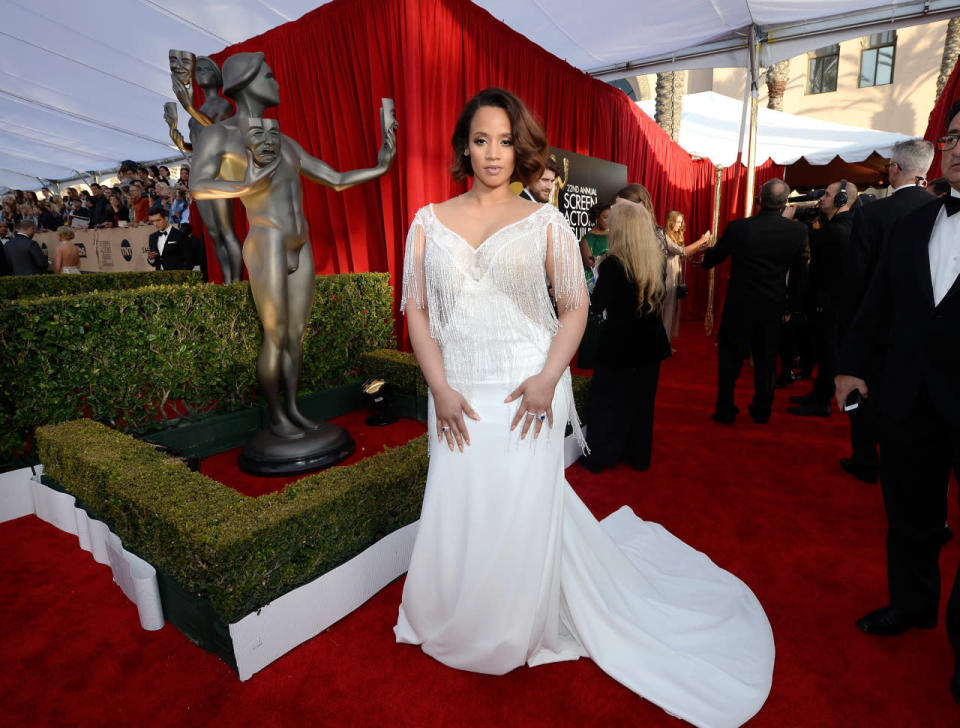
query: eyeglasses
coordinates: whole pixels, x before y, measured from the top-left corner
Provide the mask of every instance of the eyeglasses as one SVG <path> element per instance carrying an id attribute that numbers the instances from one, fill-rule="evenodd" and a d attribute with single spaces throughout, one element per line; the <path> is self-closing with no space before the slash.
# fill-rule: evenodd
<path id="1" fill-rule="evenodd" d="M 935 140 L 940 151 L 949 151 L 955 147 L 960 139 L 960 134 L 949 134 Z"/>

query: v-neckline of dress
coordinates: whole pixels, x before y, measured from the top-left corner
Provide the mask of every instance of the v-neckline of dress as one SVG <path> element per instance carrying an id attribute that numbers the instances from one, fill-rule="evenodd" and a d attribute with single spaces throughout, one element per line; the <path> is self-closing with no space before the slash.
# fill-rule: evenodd
<path id="1" fill-rule="evenodd" d="M 532 212 L 524 217 L 518 220 L 508 224 L 498 229 L 489 235 L 484 239 L 475 247 L 470 244 L 464 237 L 443 223 L 435 211 L 433 202 L 429 207 L 431 213 L 437 223 L 445 230 L 454 236 L 459 240 L 470 250 L 475 254 L 479 252 L 488 242 L 506 230 L 526 221 L 541 212 L 547 205 L 542 205 Z"/>

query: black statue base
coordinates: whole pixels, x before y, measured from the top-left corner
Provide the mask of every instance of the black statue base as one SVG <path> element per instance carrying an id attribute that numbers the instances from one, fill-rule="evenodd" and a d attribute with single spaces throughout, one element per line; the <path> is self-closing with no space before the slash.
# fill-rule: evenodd
<path id="1" fill-rule="evenodd" d="M 343 428 L 328 422 L 320 421 L 318 430 L 304 432 L 304 436 L 297 438 L 285 438 L 277 436 L 267 428 L 257 433 L 244 447 L 238 461 L 240 469 L 249 474 L 263 476 L 284 476 L 320 470 L 331 466 L 347 458 L 355 451 L 356 445 L 353 439 Z"/>

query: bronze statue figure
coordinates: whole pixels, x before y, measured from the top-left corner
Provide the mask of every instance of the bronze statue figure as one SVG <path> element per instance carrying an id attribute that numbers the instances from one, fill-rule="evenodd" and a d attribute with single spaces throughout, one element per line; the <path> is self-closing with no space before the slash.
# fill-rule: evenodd
<path id="1" fill-rule="evenodd" d="M 243 259 L 247 267 L 252 293 L 265 332 L 257 364 L 258 377 L 269 410 L 269 430 L 273 437 L 296 441 L 321 426 L 305 417 L 298 408 L 297 397 L 303 337 L 314 298 L 314 262 L 303 208 L 300 175 L 338 191 L 379 177 L 389 169 L 396 152 L 396 129 L 392 101 L 384 98 L 381 118 L 383 138 L 376 167 L 339 173 L 305 151 L 297 142 L 281 133 L 277 121 L 263 118 L 264 109 L 279 104 L 278 85 L 262 53 L 238 53 L 224 61 L 224 93 L 237 102 L 237 115 L 207 127 L 194 150 L 191 190 L 197 199 L 216 200 L 242 199 L 251 226 L 243 245 Z M 263 436 L 260 443 L 267 450 L 280 447 Z"/>
<path id="2" fill-rule="evenodd" d="M 229 118 L 234 112 L 232 105 L 217 93 L 223 82 L 220 70 L 212 59 L 202 56 L 198 58 L 188 51 L 171 49 L 168 54 L 174 93 L 190 117 L 189 124 L 190 142 L 186 142 L 177 127 L 178 121 L 176 104 L 172 102 L 165 104 L 165 119 L 169 127 L 171 138 L 181 151 L 191 154 L 203 131 L 209 125 Z M 226 284 L 241 280 L 243 263 L 241 245 L 235 233 L 233 223 L 233 203 L 229 200 L 197 200 L 198 210 L 214 246 L 214 250 Z M 192 89 L 194 81 L 204 92 L 204 102 L 200 109 L 193 108 Z"/>

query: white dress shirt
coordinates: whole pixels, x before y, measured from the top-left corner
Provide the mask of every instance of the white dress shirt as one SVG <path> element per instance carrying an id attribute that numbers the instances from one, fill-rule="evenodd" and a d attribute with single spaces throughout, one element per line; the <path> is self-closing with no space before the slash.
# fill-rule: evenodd
<path id="1" fill-rule="evenodd" d="M 162 231 L 159 231 L 157 242 L 158 254 L 162 255 L 164 250 L 167 239 L 171 229 L 169 225 Z"/>
<path id="2" fill-rule="evenodd" d="M 928 248 L 934 304 L 938 306 L 960 274 L 960 212 L 948 217 L 944 208 L 938 214 L 930 238 Z M 960 197 L 957 190 L 951 188 L 951 196 Z"/>

